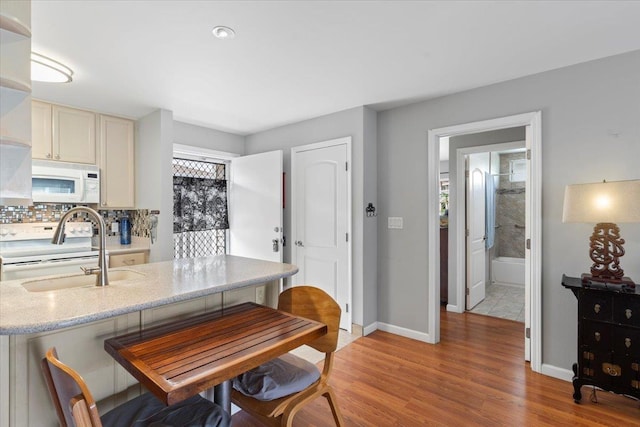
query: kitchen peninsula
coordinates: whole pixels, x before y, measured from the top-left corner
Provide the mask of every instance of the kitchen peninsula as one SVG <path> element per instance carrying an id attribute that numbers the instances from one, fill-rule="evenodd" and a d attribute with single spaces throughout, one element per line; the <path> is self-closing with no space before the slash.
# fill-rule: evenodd
<path id="1" fill-rule="evenodd" d="M 0 282 L 0 426 L 56 426 L 56 418 L 39 369 L 40 360 L 49 346 L 56 346 L 62 359 L 79 371 L 88 383 L 103 412 L 140 393 L 140 386 L 103 349 L 104 339 L 123 333 L 133 332 L 154 323 L 176 319 L 241 303 L 256 300 L 255 286 L 268 285 L 266 303 L 275 302 L 278 290 L 277 280 L 294 275 L 299 270 L 293 265 L 225 255 L 145 264 L 110 270 L 111 274 L 116 271 L 129 271 L 122 280 L 112 280 L 108 287 L 83 286 L 42 292 L 27 291 L 23 283 L 37 279 L 16 280 Z"/>

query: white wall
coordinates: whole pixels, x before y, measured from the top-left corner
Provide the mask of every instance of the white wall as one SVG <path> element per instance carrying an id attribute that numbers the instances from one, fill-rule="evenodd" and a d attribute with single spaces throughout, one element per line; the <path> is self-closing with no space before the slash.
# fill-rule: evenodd
<path id="1" fill-rule="evenodd" d="M 640 50 L 629 53 L 497 84 L 378 113 L 378 199 L 380 203 L 380 219 L 378 227 L 378 321 L 422 332 L 427 332 L 427 268 L 426 257 L 428 233 L 427 224 L 427 131 L 431 129 L 542 110 L 542 285 L 543 363 L 569 370 L 576 358 L 576 326 L 577 310 L 575 296 L 560 285 L 562 273 L 577 276 L 589 269 L 588 240 L 592 227 L 588 224 L 565 224 L 561 223 L 564 188 L 566 184 L 640 178 Z M 640 224 L 620 224 L 621 232 L 626 241 L 626 254 L 621 263 L 627 275 L 640 282 Z M 386 216 L 404 216 L 404 230 L 386 230 Z"/>
<path id="2" fill-rule="evenodd" d="M 167 110 L 157 110 L 137 121 L 136 153 L 136 207 L 140 209 L 159 210 L 157 238 L 151 246 L 149 262 L 172 260 L 174 256 L 173 249 L 173 180 L 172 163 L 174 142 L 187 145 L 240 154 L 244 153 L 244 137 L 237 135 L 175 121 L 172 112 Z"/>
<path id="3" fill-rule="evenodd" d="M 157 238 L 151 246 L 149 262 L 165 261 L 173 259 L 173 198 L 172 175 L 173 131 L 173 121 L 172 112 L 167 110 L 157 110 L 152 113 L 138 120 L 136 128 L 137 133 L 135 150 L 136 176 L 136 208 L 140 209 L 159 210 L 158 221 Z"/>
<path id="4" fill-rule="evenodd" d="M 245 152 L 244 136 L 229 133 L 186 123 L 174 121 L 173 126 L 173 142 L 179 144 L 192 146 L 243 155 Z"/>

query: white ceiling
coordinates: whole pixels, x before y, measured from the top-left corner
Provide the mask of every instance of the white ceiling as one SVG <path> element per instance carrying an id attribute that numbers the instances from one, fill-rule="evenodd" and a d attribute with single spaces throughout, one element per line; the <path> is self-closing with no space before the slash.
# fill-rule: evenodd
<path id="1" fill-rule="evenodd" d="M 640 48 L 640 1 L 583 1 L 528 2 L 366 1 L 120 1 L 32 0 L 32 50 L 61 61 L 75 70 L 74 81 L 69 84 L 33 83 L 33 97 L 103 112 L 139 118 L 159 108 L 172 110 L 174 119 L 243 135 L 366 104 L 378 110 L 440 96 Z M 215 40 L 210 31 L 216 24 L 233 27 L 238 35 L 232 40 Z"/>

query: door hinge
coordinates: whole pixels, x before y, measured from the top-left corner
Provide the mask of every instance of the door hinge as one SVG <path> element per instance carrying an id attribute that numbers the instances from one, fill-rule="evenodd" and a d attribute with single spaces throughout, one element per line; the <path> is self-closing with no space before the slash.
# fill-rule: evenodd
<path id="1" fill-rule="evenodd" d="M 345 233 L 346 237 L 346 242 L 350 241 L 349 240 L 349 234 L 347 233 Z"/>
<path id="2" fill-rule="evenodd" d="M 470 289 L 468 288 L 466 288 L 466 294 L 467 296 L 470 295 Z"/>
<path id="3" fill-rule="evenodd" d="M 469 170 L 465 171 L 465 177 L 468 178 L 469 178 L 469 171 L 467 171 Z"/>
<path id="4" fill-rule="evenodd" d="M 348 162 L 345 162 L 345 171 L 348 171 Z"/>
<path id="5" fill-rule="evenodd" d="M 525 337 L 528 339 L 532 338 L 531 337 L 531 332 L 530 328 L 525 328 Z"/>
<path id="6" fill-rule="evenodd" d="M 466 237 L 468 237 L 470 234 L 469 229 L 466 229 L 465 232 Z"/>
<path id="7" fill-rule="evenodd" d="M 526 249 L 529 249 L 530 251 L 531 247 L 531 239 L 526 239 Z"/>
<path id="8" fill-rule="evenodd" d="M 529 160 L 531 159 L 531 149 L 527 149 L 526 157 L 528 161 Z"/>
<path id="9" fill-rule="evenodd" d="M 348 314 L 349 310 L 349 305 L 347 302 L 346 307 L 346 311 Z"/>

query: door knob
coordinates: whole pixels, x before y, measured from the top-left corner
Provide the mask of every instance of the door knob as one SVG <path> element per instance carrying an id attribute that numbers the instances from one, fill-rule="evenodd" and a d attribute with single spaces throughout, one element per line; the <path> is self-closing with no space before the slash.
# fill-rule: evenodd
<path id="1" fill-rule="evenodd" d="M 277 239 L 273 239 L 272 242 L 273 248 L 273 252 L 278 252 L 279 250 L 279 240 Z"/>
<path id="2" fill-rule="evenodd" d="M 298 240 L 294 242 L 295 245 L 301 247 L 303 247 L 304 246 L 302 241 Z"/>

